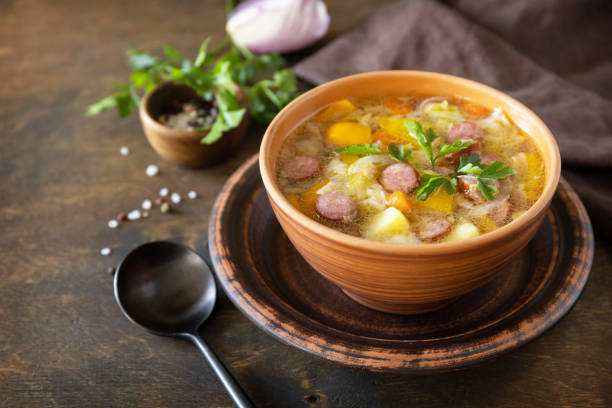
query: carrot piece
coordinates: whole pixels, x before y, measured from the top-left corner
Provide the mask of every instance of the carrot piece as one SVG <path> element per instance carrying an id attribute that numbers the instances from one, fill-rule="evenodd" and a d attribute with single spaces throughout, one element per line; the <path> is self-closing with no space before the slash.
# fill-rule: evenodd
<path id="1" fill-rule="evenodd" d="M 484 118 L 490 116 L 492 112 L 489 108 L 471 102 L 467 102 L 462 105 L 462 111 L 473 117 L 478 118 Z"/>
<path id="2" fill-rule="evenodd" d="M 312 218 L 316 218 L 316 200 L 319 194 L 316 192 L 320 189 L 325 186 L 328 182 L 328 180 L 322 180 L 314 185 L 300 196 L 300 207 L 299 207 L 304 214 Z"/>
<path id="3" fill-rule="evenodd" d="M 453 205 L 453 197 L 447 194 L 443 188 L 438 188 L 440 189 L 431 195 L 430 195 L 428 199 L 424 201 L 419 201 L 419 205 L 424 208 L 433 209 L 441 212 L 446 215 L 448 215 L 451 213 Z"/>
<path id="4" fill-rule="evenodd" d="M 394 207 L 400 211 L 404 213 L 409 213 L 412 209 L 412 204 L 405 195 L 402 191 L 397 190 L 390 194 L 385 195 L 385 201 L 386 207 Z"/>
<path id="5" fill-rule="evenodd" d="M 328 106 L 323 110 L 316 115 L 315 120 L 322 123 L 327 123 L 339 118 L 341 115 L 349 113 L 358 109 L 349 101 L 345 99 L 333 103 Z"/>
<path id="6" fill-rule="evenodd" d="M 358 155 L 341 155 L 340 158 L 341 161 L 350 166 L 352 164 L 360 158 Z"/>
<path id="7" fill-rule="evenodd" d="M 347 146 L 353 144 L 358 144 L 371 143 L 372 139 L 372 132 L 370 127 L 356 122 L 337 122 L 328 127 L 325 136 L 328 141 L 335 145 L 342 146 Z"/>
<path id="8" fill-rule="evenodd" d="M 375 119 L 378 124 L 385 130 L 402 144 L 410 144 L 416 148 L 420 148 L 415 138 L 411 136 L 409 132 L 404 125 L 405 120 L 404 118 L 386 117 L 376 117 Z M 425 128 L 430 127 L 432 125 L 426 122 L 420 121 Z"/>
<path id="9" fill-rule="evenodd" d="M 384 107 L 390 112 L 396 114 L 401 114 L 399 115 L 410 113 L 413 109 L 411 103 L 407 100 L 396 97 L 387 97 L 384 101 Z"/>
<path id="10" fill-rule="evenodd" d="M 389 144 L 393 143 L 400 144 L 404 143 L 400 139 L 395 137 L 390 133 L 384 129 L 380 128 L 375 131 L 372 136 L 373 140 L 380 143 L 383 147 L 387 148 Z"/>
<path id="11" fill-rule="evenodd" d="M 290 203 L 297 209 L 301 211 L 300 201 L 299 197 L 295 194 L 291 194 L 287 196 L 287 197 Z"/>

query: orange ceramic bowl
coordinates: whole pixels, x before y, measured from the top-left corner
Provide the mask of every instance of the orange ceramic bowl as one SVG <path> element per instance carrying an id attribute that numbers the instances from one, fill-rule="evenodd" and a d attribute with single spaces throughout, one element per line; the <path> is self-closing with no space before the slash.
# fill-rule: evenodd
<path id="1" fill-rule="evenodd" d="M 532 111 L 516 100 L 501 92 L 477 82 L 453 76 L 419 71 L 382 71 L 349 76 L 321 85 L 302 95 L 283 109 L 270 124 L 262 141 L 259 163 L 262 179 L 274 212 L 283 229 L 298 251 L 314 269 L 341 288 L 350 297 L 364 305 L 385 312 L 405 314 L 420 313 L 435 310 L 482 285 L 498 272 L 526 246 L 540 226 L 555 192 L 559 180 L 561 164 L 558 147 L 549 129 Z M 277 181 L 278 159 L 283 143 L 294 128 L 327 104 L 344 98 L 411 94 L 456 96 L 468 99 L 487 107 L 501 107 L 517 126 L 529 134 L 541 153 L 545 168 L 545 184 L 541 196 L 525 214 L 499 229 L 465 241 L 416 245 L 384 243 L 351 236 L 334 230 L 316 222 L 294 208 L 281 192 Z"/>

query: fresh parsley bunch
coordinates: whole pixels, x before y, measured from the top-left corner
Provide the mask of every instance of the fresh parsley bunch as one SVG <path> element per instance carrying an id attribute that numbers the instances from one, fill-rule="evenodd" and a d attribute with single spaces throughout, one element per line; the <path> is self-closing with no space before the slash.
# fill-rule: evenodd
<path id="1" fill-rule="evenodd" d="M 287 104 L 297 96 L 297 82 L 292 69 L 280 69 L 285 65 L 285 61 L 279 54 L 266 54 L 256 55 L 245 49 L 233 44 L 227 52 L 208 51 L 209 37 L 204 40 L 194 61 L 185 58 L 174 48 L 168 45 L 164 49 L 164 57 L 159 57 L 133 49 L 127 49 L 128 63 L 132 70 L 130 84 L 116 84 L 117 93 L 102 99 L 88 107 L 86 115 L 96 115 L 112 107 L 117 108 L 120 117 L 126 117 L 140 106 L 140 93 L 148 92 L 161 82 L 168 80 L 191 87 L 204 99 L 210 101 L 215 98 L 218 108 L 218 115 L 211 126 L 199 129 L 209 131 L 202 143 L 211 144 L 220 139 L 225 132 L 238 126 L 247 110 L 240 107 L 236 94 L 239 85 L 244 89 L 249 100 L 251 117 L 257 122 L 268 123 Z M 257 77 L 273 71 L 273 78 L 256 81 Z"/>

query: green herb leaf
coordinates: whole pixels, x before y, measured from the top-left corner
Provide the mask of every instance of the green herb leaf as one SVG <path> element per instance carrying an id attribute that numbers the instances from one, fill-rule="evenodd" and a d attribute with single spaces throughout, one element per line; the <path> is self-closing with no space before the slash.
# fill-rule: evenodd
<path id="1" fill-rule="evenodd" d="M 134 109 L 134 105 L 132 97 L 130 92 L 125 92 L 116 95 L 117 108 L 120 116 L 122 118 L 126 117 L 130 115 Z"/>
<path id="2" fill-rule="evenodd" d="M 446 144 L 442 144 L 437 154 L 434 159 L 434 160 L 447 155 L 459 152 L 466 149 L 475 143 L 474 141 L 464 141 L 458 140 L 451 144 L 452 145 Z"/>
<path id="3" fill-rule="evenodd" d="M 227 111 L 224 114 L 224 115 L 226 122 L 230 128 L 237 127 L 241 122 L 243 117 L 246 112 L 246 109 L 242 109 Z"/>
<path id="4" fill-rule="evenodd" d="M 474 175 L 478 175 L 482 173 L 482 169 L 480 167 L 480 155 L 473 153 L 469 155 L 462 154 L 460 158 L 460 162 L 456 172 L 461 173 Z"/>
<path id="5" fill-rule="evenodd" d="M 211 127 L 208 133 L 201 141 L 202 144 L 212 144 L 219 140 L 223 135 L 225 131 L 229 130 L 225 121 L 220 113 Z"/>
<path id="6" fill-rule="evenodd" d="M 430 160 L 433 166 L 435 160 L 432 148 L 432 143 L 437 137 L 437 136 L 434 130 L 430 128 L 425 131 L 421 123 L 417 121 L 413 120 L 405 120 L 404 125 L 410 133 L 417 141 L 420 146 L 426 154 Z"/>
<path id="7" fill-rule="evenodd" d="M 183 58 L 179 52 L 173 47 L 169 45 L 165 45 L 164 48 L 164 52 L 167 57 L 173 60 L 183 61 Z"/>
<path id="8" fill-rule="evenodd" d="M 470 164 L 474 167 L 478 167 L 480 164 L 481 158 L 480 160 L 480 155 L 475 153 L 468 154 L 470 155 L 462 154 L 460 157 L 460 161 L 459 166 L 457 172 L 461 171 L 460 169 L 469 164 Z"/>
<path id="9" fill-rule="evenodd" d="M 416 198 L 420 201 L 425 201 L 442 186 L 448 195 L 453 195 L 456 191 L 457 180 L 454 178 L 448 178 L 444 176 L 441 176 L 429 174 L 425 174 L 421 176 L 420 181 L 421 186 L 417 191 Z"/>
<path id="10" fill-rule="evenodd" d="M 446 180 L 448 181 L 444 183 L 443 186 L 446 192 L 450 195 L 454 194 L 456 192 L 457 180 L 455 177 Z"/>
<path id="11" fill-rule="evenodd" d="M 139 88 L 144 86 L 147 82 L 151 76 L 151 73 L 141 70 L 134 70 L 131 74 L 131 79 L 134 85 L 134 86 L 139 87 Z"/>
<path id="12" fill-rule="evenodd" d="M 499 161 L 495 161 L 489 165 L 484 167 L 480 175 L 481 178 L 498 179 L 507 177 L 516 174 L 516 171 L 510 167 Z"/>
<path id="13" fill-rule="evenodd" d="M 401 163 L 405 163 L 408 158 L 412 155 L 412 150 L 406 150 L 406 146 L 411 147 L 408 145 L 398 145 L 394 143 L 390 143 L 388 147 L 388 154 L 393 158 Z"/>
<path id="14" fill-rule="evenodd" d="M 147 53 L 136 50 L 136 49 L 131 48 L 127 50 L 128 63 L 133 70 L 145 70 L 157 64 L 157 58 Z"/>
<path id="15" fill-rule="evenodd" d="M 360 155 L 381 154 L 385 154 L 380 148 L 380 143 L 375 143 L 373 144 L 354 144 L 341 148 L 335 150 L 337 154 L 352 155 Z"/>
<path id="16" fill-rule="evenodd" d="M 249 88 L 247 88 L 247 94 L 249 98 L 249 104 L 251 111 L 251 115 L 257 122 L 264 123 L 270 122 L 279 111 L 297 96 L 297 81 L 295 75 L 291 69 L 285 69 L 280 71 L 275 72 L 272 80 L 263 80 L 259 81 Z"/>
<path id="17" fill-rule="evenodd" d="M 444 176 L 435 176 L 426 174 L 421 177 L 420 181 L 421 185 L 417 191 L 416 198 L 420 201 L 424 201 L 428 199 L 430 195 L 434 193 L 444 183 L 446 179 Z"/>
<path id="18" fill-rule="evenodd" d="M 117 106 L 116 95 L 112 95 L 102 99 L 95 103 L 89 106 L 86 112 L 86 116 L 91 116 L 99 114 L 108 109 Z"/>
<path id="19" fill-rule="evenodd" d="M 86 115 L 98 114 L 111 107 L 116 107 L 120 116 L 125 117 L 137 109 L 140 103 L 140 97 L 137 90 L 143 89 L 148 92 L 161 82 L 169 80 L 191 87 L 208 102 L 215 97 L 219 106 L 219 113 L 202 143 L 213 143 L 221 137 L 224 132 L 238 126 L 246 113 L 246 109 L 242 108 L 236 98 L 239 83 L 246 93 L 250 103 L 251 115 L 256 122 L 268 123 L 286 105 L 298 95 L 296 77 L 292 69 L 281 69 L 286 61 L 278 54 L 254 54 L 247 49 L 232 44 L 230 49 L 221 55 L 217 55 L 232 42 L 227 35 L 218 48 L 212 51 L 207 51 L 211 37 L 204 39 L 193 62 L 185 58 L 174 48 L 168 45 L 164 47 L 164 57 L 159 57 L 131 48 L 126 51 L 129 66 L 132 70 L 131 77 L 131 85 L 115 84 L 118 93 L 103 99 L 88 107 Z M 263 79 L 253 84 L 258 74 L 272 73 L 272 79 Z"/>
<path id="20" fill-rule="evenodd" d="M 198 68 L 200 68 L 205 65 L 209 63 L 210 56 L 207 51 L 208 43 L 210 42 L 211 38 L 212 37 L 208 37 L 201 43 L 199 51 L 194 62 L 194 66 Z"/>
<path id="21" fill-rule="evenodd" d="M 485 198 L 489 201 L 494 200 L 494 196 L 497 191 L 496 187 L 494 185 L 494 181 L 491 179 L 482 178 L 478 177 L 477 180 L 477 185 L 480 191 Z"/>

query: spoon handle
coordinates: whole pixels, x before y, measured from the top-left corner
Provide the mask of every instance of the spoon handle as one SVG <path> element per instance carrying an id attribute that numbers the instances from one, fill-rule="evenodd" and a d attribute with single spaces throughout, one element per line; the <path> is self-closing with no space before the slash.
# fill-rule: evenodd
<path id="1" fill-rule="evenodd" d="M 197 334 L 188 334 L 185 336 L 195 343 L 205 357 L 215 373 L 221 381 L 231 398 L 238 408 L 254 408 L 254 405 L 243 390 L 213 351 L 201 337 Z"/>

